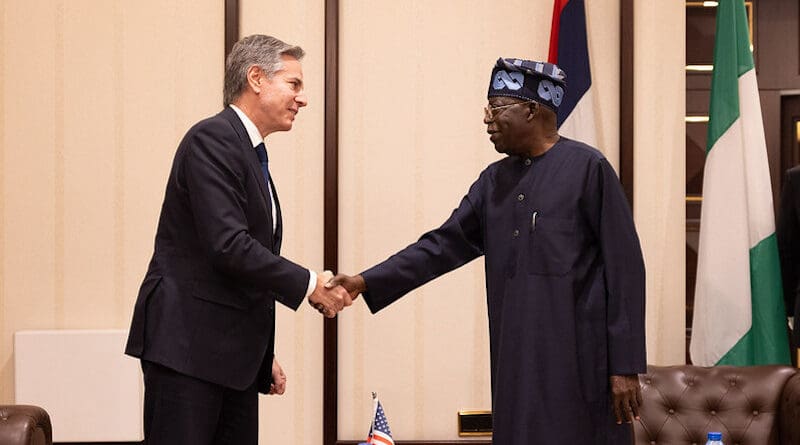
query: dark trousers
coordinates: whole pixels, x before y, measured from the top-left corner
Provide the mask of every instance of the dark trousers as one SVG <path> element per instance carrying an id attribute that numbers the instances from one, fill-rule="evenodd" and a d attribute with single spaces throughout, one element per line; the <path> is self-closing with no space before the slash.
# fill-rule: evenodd
<path id="1" fill-rule="evenodd" d="M 181 374 L 173 370 L 152 362 L 142 361 L 145 388 L 144 407 L 144 421 L 145 445 L 258 445 L 258 392 L 255 383 L 249 388 L 243 391 L 238 391 Z"/>

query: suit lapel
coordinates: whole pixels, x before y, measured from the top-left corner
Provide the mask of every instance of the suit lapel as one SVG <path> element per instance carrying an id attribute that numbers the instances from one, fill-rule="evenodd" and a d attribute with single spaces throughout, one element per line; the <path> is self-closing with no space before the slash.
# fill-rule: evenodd
<path id="1" fill-rule="evenodd" d="M 280 204 L 278 197 L 277 191 L 273 180 L 272 179 L 272 175 L 270 175 L 270 185 L 272 189 L 272 196 L 274 200 L 276 211 L 276 227 L 274 237 L 274 243 L 275 253 L 279 255 L 282 241 L 282 216 Z"/>
<path id="2" fill-rule="evenodd" d="M 269 191 L 262 171 L 260 162 L 244 125 L 234 110 L 227 106 L 220 114 L 224 118 L 229 121 L 242 142 L 241 147 L 244 152 L 250 172 L 255 178 L 263 199 L 262 203 L 266 215 L 268 231 L 268 241 L 272 250 L 277 251 L 275 240 L 272 229 L 273 225 Z"/>

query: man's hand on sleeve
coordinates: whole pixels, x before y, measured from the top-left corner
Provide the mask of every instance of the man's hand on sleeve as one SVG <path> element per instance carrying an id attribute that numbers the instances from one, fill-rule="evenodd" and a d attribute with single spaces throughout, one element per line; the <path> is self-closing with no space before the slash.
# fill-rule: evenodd
<path id="1" fill-rule="evenodd" d="M 315 289 L 308 298 L 309 303 L 327 318 L 332 318 L 345 307 L 352 305 L 352 297 L 344 287 L 325 285 L 332 278 L 332 274 L 329 270 L 324 272 L 317 274 L 317 283 Z"/>
<path id="2" fill-rule="evenodd" d="M 610 378 L 610 383 L 613 401 L 613 407 L 616 418 L 617 424 L 621 424 L 624 421 L 628 423 L 639 419 L 638 409 L 642 403 L 641 392 L 638 375 L 612 375 Z"/>

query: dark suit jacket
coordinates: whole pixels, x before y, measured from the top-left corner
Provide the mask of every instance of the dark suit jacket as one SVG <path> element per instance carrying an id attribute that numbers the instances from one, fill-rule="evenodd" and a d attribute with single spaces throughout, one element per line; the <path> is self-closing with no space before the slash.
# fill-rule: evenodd
<path id="1" fill-rule="evenodd" d="M 304 299 L 309 279 L 309 270 L 279 256 L 281 230 L 279 210 L 277 231 L 274 236 L 269 193 L 257 156 L 243 124 L 231 107 L 201 122 L 190 129 L 178 147 L 168 181 L 156 235 L 154 252 L 136 302 L 126 350 L 127 354 L 160 364 L 187 375 L 238 390 L 245 389 L 258 378 L 259 390 L 265 393 L 269 388 L 274 347 L 275 300 L 295 310 Z"/>
<path id="2" fill-rule="evenodd" d="M 786 171 L 780 205 L 779 215 L 776 226 L 776 233 L 780 255 L 785 307 L 788 315 L 793 315 L 795 319 L 795 325 L 792 340 L 792 345 L 797 348 L 800 343 L 800 308 L 797 304 L 796 297 L 798 290 L 798 280 L 800 276 L 800 165 Z"/>

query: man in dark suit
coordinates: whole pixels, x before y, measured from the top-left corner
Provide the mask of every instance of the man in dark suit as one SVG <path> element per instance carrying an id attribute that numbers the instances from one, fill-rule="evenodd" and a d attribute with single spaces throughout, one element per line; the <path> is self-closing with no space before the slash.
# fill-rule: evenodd
<path id="1" fill-rule="evenodd" d="M 306 297 L 330 318 L 353 301 L 343 288 L 326 288 L 321 276 L 279 255 L 283 230 L 278 195 L 269 174 L 264 138 L 273 132 L 290 130 L 298 110 L 307 104 L 300 61 L 304 50 L 268 36 L 252 35 L 236 43 L 226 61 L 223 112 L 198 123 L 187 132 L 177 150 L 167 185 L 156 236 L 154 252 L 136 302 L 126 353 L 141 359 L 145 386 L 144 423 L 146 445 L 255 445 L 258 437 L 258 393 L 283 394 L 286 379 L 274 356 L 275 300 L 295 310 Z"/>
<path id="2" fill-rule="evenodd" d="M 778 219 L 776 225 L 776 233 L 780 256 L 785 308 L 788 316 L 793 316 L 795 325 L 790 340 L 792 363 L 797 364 L 797 351 L 800 344 L 800 330 L 797 326 L 800 308 L 797 304 L 796 299 L 800 275 L 800 165 L 787 170 L 784 179 L 784 184 L 782 192 Z"/>

